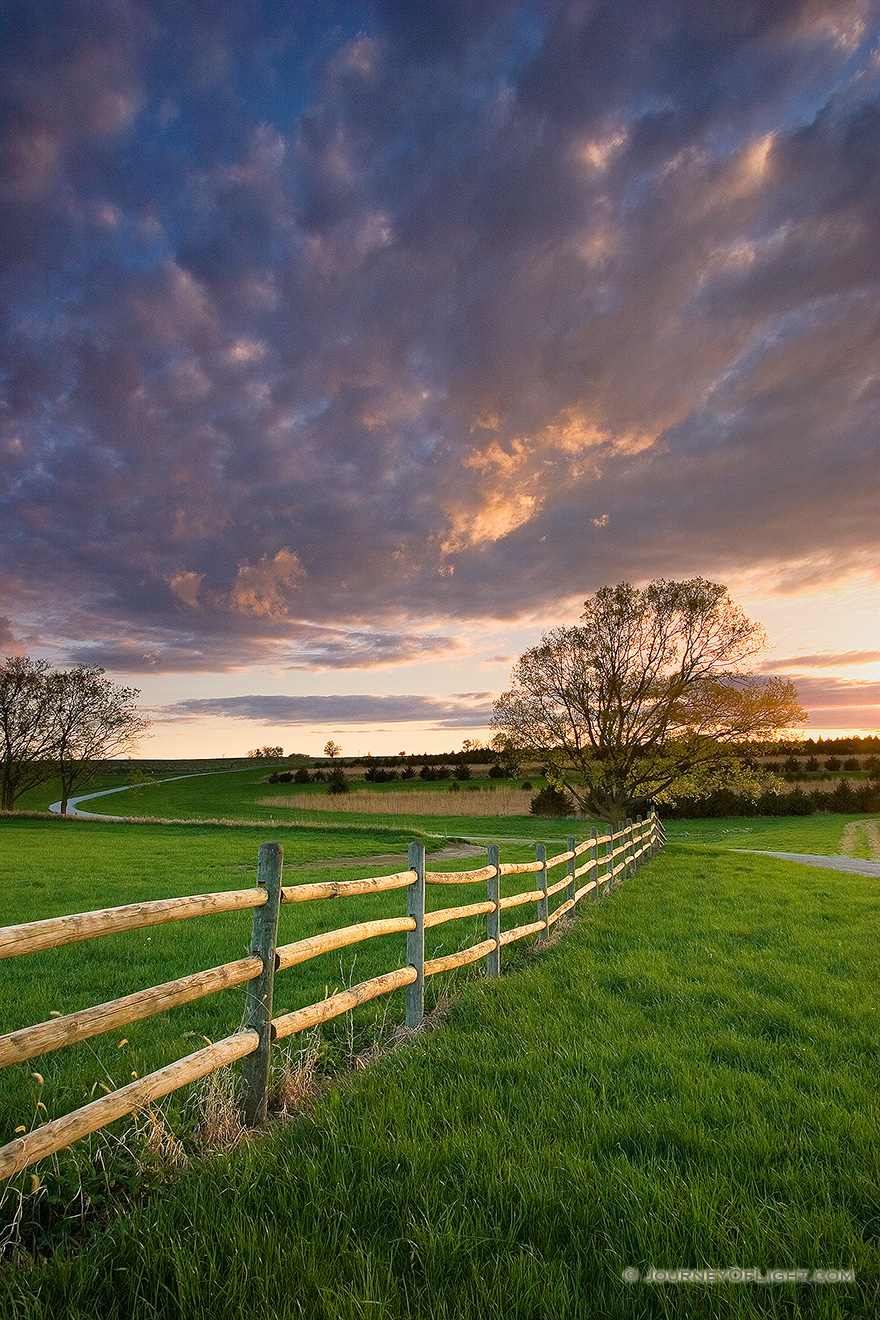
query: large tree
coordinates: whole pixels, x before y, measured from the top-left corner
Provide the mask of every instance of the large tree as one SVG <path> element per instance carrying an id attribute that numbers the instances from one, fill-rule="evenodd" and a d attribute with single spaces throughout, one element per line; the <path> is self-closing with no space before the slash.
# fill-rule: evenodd
<path id="1" fill-rule="evenodd" d="M 701 796 L 721 786 L 751 786 L 750 773 L 743 763 L 742 748 L 747 741 L 767 741 L 806 719 L 790 680 L 758 678 L 747 671 L 750 663 L 767 647 L 764 632 L 730 599 L 726 587 L 697 578 L 681 582 L 656 580 L 641 591 L 626 583 L 601 589 L 586 601 L 580 626 L 554 628 L 520 658 L 513 671 L 511 689 L 496 702 L 492 721 L 499 749 L 539 751 L 547 760 L 550 779 L 566 789 L 584 811 L 617 824 L 648 802 L 663 803 L 684 794 Z"/>
<path id="2" fill-rule="evenodd" d="M 57 776 L 61 779 L 62 809 L 65 814 L 72 789 L 94 775 L 101 761 L 131 750 L 150 722 L 135 704 L 139 691 L 112 683 L 100 668 L 79 665 L 68 671 L 53 671 L 48 661 L 12 656 L 0 665 L 0 807 L 11 811 L 18 797 L 26 790 Z"/>
<path id="3" fill-rule="evenodd" d="M 52 778 L 54 745 L 45 680 L 50 669 L 49 661 L 20 657 L 7 657 L 0 667 L 0 808 L 9 812 L 22 792 Z"/>
<path id="4" fill-rule="evenodd" d="M 96 773 L 102 760 L 119 756 L 132 750 L 149 725 L 149 720 L 135 705 L 140 694 L 137 689 L 117 685 L 107 678 L 102 667 L 77 666 L 70 670 L 50 673 L 45 679 L 52 743 L 52 755 L 61 783 L 61 812 L 66 815 L 69 798 L 76 786 L 84 783 Z"/>

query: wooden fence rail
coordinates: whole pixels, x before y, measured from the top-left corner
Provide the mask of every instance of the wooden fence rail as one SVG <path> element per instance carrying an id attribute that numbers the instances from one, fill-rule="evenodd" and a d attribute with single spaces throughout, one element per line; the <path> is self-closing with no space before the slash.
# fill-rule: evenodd
<path id="1" fill-rule="evenodd" d="M 405 987 L 407 1027 L 418 1028 L 424 1014 L 424 984 L 428 977 L 484 959 L 489 977 L 501 974 L 501 948 L 534 933 L 545 940 L 553 925 L 589 893 L 598 900 L 600 887 L 606 894 L 662 847 L 666 834 L 655 812 L 614 832 L 611 827 L 579 844 L 569 837 L 566 851 L 547 860 L 545 846 L 537 845 L 535 862 L 501 864 L 498 845 L 489 847 L 486 866 L 467 872 L 426 871 L 424 844 L 410 844 L 407 871 L 359 880 L 282 887 L 282 848 L 274 842 L 260 845 L 256 889 L 147 902 L 0 928 L 0 958 L 9 958 L 103 935 L 207 914 L 254 909 L 249 956 L 105 1003 L 0 1036 L 0 1067 L 26 1060 L 232 986 L 244 984 L 248 1003 L 241 1031 L 183 1058 L 0 1147 L 0 1179 L 7 1178 L 56 1151 L 171 1092 L 237 1060 L 243 1060 L 243 1118 L 252 1127 L 265 1121 L 271 1044 L 334 1018 L 369 1000 Z M 406 965 L 301 1009 L 272 1017 L 275 975 L 321 954 L 379 936 L 406 932 Z M 277 932 L 279 905 L 381 892 L 407 888 L 407 915 L 363 922 L 278 947 Z M 487 937 L 467 949 L 425 960 L 425 930 L 456 919 L 485 915 Z M 486 881 L 486 900 L 426 912 L 425 886 L 473 884 Z M 537 919 L 502 931 L 502 912 L 531 902 L 537 905 Z M 537 876 L 538 888 L 500 897 L 500 878 L 517 874 Z M 562 878 L 550 884 L 549 873 L 564 865 Z M 550 912 L 549 900 L 559 894 L 564 899 Z"/>

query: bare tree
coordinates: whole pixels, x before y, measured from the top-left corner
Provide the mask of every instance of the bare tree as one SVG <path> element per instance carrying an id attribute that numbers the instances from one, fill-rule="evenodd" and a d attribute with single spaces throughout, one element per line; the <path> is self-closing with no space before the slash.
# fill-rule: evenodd
<path id="1" fill-rule="evenodd" d="M 549 779 L 567 790 L 582 809 L 616 824 L 645 803 L 670 801 L 683 794 L 700 796 L 718 787 L 746 786 L 755 775 L 744 766 L 737 746 L 750 739 L 768 739 L 806 719 L 790 680 L 756 678 L 746 671 L 747 664 L 767 646 L 761 626 L 748 620 L 723 586 L 698 578 L 682 582 L 657 580 L 641 591 L 626 583 L 602 589 L 586 601 L 580 626 L 556 628 L 544 635 L 541 644 L 525 652 L 512 671 L 512 687 L 496 703 L 492 723 L 497 732 L 494 745 L 501 753 L 531 750 L 547 758 Z"/>
<path id="2" fill-rule="evenodd" d="M 50 673 L 45 680 L 54 763 L 61 781 L 61 812 L 66 815 L 69 798 L 74 788 L 94 777 L 101 761 L 130 752 L 151 723 L 135 704 L 140 694 L 137 689 L 117 685 L 107 678 L 102 667 L 77 666 L 70 670 Z"/>
<path id="3" fill-rule="evenodd" d="M 46 677 L 50 669 L 49 661 L 21 657 L 7 657 L 0 668 L 0 808 L 11 811 L 16 800 L 25 791 L 52 778 L 54 745 L 46 689 Z"/>

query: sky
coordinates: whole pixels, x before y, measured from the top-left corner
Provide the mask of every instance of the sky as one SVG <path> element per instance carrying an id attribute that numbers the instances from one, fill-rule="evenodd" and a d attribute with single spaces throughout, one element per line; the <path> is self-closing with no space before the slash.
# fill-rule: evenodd
<path id="1" fill-rule="evenodd" d="M 0 652 L 97 665 L 139 692 L 154 721 L 141 753 L 157 757 L 236 755 L 267 743 L 315 755 L 332 736 L 347 754 L 447 750 L 481 737 L 515 659 L 549 627 L 576 622 L 587 596 L 605 584 L 700 576 L 722 583 L 771 639 L 762 671 L 794 677 L 813 734 L 880 731 L 880 9 L 868 0 L 346 0 L 0 0 Z"/>

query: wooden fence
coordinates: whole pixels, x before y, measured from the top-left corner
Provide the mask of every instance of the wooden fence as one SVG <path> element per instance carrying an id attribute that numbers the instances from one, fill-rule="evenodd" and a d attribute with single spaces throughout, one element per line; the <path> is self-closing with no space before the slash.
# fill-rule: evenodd
<path id="1" fill-rule="evenodd" d="M 272 842 L 260 845 L 256 889 L 151 901 L 0 928 L 0 958 L 14 957 L 104 935 L 213 913 L 255 909 L 249 956 L 93 1007 L 0 1036 L 0 1067 L 21 1062 L 235 985 L 245 984 L 247 1006 L 242 1030 L 127 1085 L 0 1147 L 0 1178 L 7 1178 L 54 1152 L 169 1093 L 238 1060 L 243 1060 L 243 1118 L 251 1127 L 265 1122 L 271 1044 L 345 1013 L 360 1004 L 405 986 L 407 1027 L 418 1028 L 424 1014 L 424 987 L 427 977 L 486 958 L 487 975 L 500 975 L 502 947 L 533 933 L 544 940 L 555 923 L 589 893 L 595 899 L 630 874 L 660 848 L 666 839 L 660 819 L 654 813 L 615 832 L 596 833 L 578 845 L 569 837 L 566 851 L 548 860 L 544 845 L 537 845 L 535 862 L 501 864 L 498 844 L 489 847 L 486 867 L 464 872 L 427 872 L 423 843 L 410 843 L 407 870 L 396 874 L 349 881 L 282 886 L 282 847 Z M 331 950 L 394 932 L 406 932 L 406 965 L 303 1008 L 273 1018 L 273 991 L 275 974 Z M 364 922 L 278 947 L 276 937 L 280 905 L 406 888 L 407 915 Z M 425 930 L 452 920 L 477 915 L 486 915 L 486 940 L 444 957 L 425 959 Z M 485 901 L 426 912 L 425 885 L 460 885 L 486 881 Z M 502 931 L 502 914 L 510 908 L 536 903 L 536 920 Z M 536 888 L 502 898 L 501 876 L 534 874 Z M 562 878 L 550 883 L 550 872 L 564 866 Z M 550 899 L 558 893 L 563 900 L 551 911 Z"/>

